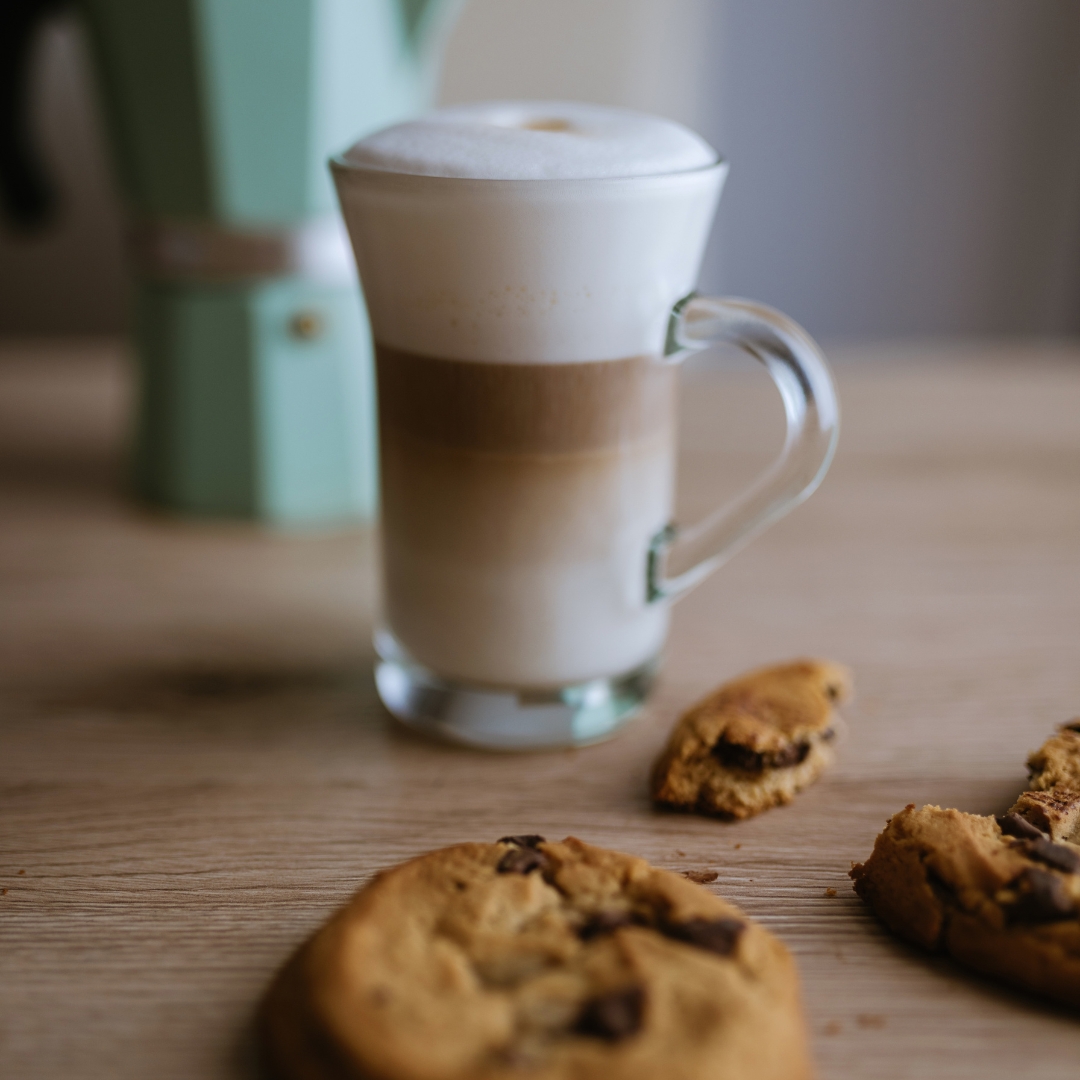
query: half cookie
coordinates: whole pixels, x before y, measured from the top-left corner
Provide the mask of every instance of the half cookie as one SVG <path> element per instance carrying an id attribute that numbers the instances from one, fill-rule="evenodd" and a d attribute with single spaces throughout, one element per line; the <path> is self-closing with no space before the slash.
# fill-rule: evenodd
<path id="1" fill-rule="evenodd" d="M 798 791 L 814 782 L 834 760 L 830 744 L 835 732 L 834 704 L 850 696 L 851 680 L 848 670 L 834 663 L 806 660 L 756 670 L 720 687 L 681 717 L 653 768 L 650 787 L 654 803 L 669 807 L 734 818 L 746 818 L 771 807 L 790 802 Z"/>
<path id="2" fill-rule="evenodd" d="M 292 1080 L 375 1077 L 385 1080 L 579 1080 L 725 1077 L 729 1080 L 802 1080 L 812 1075 L 794 962 L 782 944 L 731 905 L 693 882 L 633 857 L 588 846 L 574 839 L 552 844 L 534 835 L 485 844 L 464 844 L 437 851 L 379 875 L 302 947 L 277 976 L 260 1010 L 263 1045 L 278 1076 Z"/>
<path id="3" fill-rule="evenodd" d="M 1059 731 L 1028 757 L 1029 787 L 1037 791 L 1047 791 L 1056 788 L 1080 792 L 1080 720 L 1074 720 L 1062 726 Z"/>
<path id="4" fill-rule="evenodd" d="M 994 819 L 931 806 L 916 811 L 912 804 L 891 819 L 877 839 L 871 858 L 851 870 L 855 889 L 891 931 L 927 948 L 947 952 L 963 964 L 1035 992 L 1080 1008 L 1080 724 L 1075 721 L 1063 727 L 1027 759 L 1032 790 L 1022 793 L 1007 813 Z"/>
<path id="5" fill-rule="evenodd" d="M 996 819 L 933 806 L 908 807 L 890 819 L 867 862 L 851 869 L 855 889 L 891 931 L 927 949 L 948 952 L 955 960 L 980 972 L 1080 1008 L 1080 846 L 1054 841 L 1014 810 Z"/>

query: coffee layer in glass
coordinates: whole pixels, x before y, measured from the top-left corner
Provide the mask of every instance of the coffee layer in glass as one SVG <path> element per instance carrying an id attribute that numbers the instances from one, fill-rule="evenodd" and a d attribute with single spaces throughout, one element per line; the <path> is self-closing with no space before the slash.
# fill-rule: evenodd
<path id="1" fill-rule="evenodd" d="M 646 603 L 643 558 L 650 541 L 671 517 L 674 462 L 675 370 L 649 357 L 566 364 L 503 364 L 430 358 L 381 347 L 377 348 L 381 443 L 384 616 L 398 642 L 420 663 L 452 679 L 491 685 L 549 687 L 631 670 L 659 652 L 667 627 L 667 605 Z"/>

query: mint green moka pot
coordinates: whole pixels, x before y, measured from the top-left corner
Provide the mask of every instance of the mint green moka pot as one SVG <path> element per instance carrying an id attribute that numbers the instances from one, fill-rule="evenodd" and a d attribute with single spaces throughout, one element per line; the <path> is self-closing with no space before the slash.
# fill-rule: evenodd
<path id="1" fill-rule="evenodd" d="M 366 319 L 326 165 L 328 156 L 369 132 L 427 108 L 431 99 L 436 55 L 453 4 L 431 0 L 81 0 L 91 33 L 118 169 L 127 200 L 136 280 L 135 344 L 140 378 L 134 477 L 142 498 L 183 514 L 251 518 L 286 524 L 320 524 L 368 519 L 376 507 L 376 474 L 371 350 Z"/>

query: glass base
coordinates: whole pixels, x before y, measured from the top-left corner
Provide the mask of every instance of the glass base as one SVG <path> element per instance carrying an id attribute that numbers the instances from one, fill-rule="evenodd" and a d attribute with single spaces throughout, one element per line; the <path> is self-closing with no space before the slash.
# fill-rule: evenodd
<path id="1" fill-rule="evenodd" d="M 376 661 L 375 678 L 380 699 L 395 718 L 423 733 L 478 748 L 511 751 L 540 750 L 587 745 L 610 737 L 640 709 L 654 680 L 660 657 L 655 657 L 630 672 L 610 678 L 601 678 L 553 689 L 533 691 L 500 690 L 450 681 L 428 670 L 409 657 L 388 630 L 378 630 L 375 635 Z"/>

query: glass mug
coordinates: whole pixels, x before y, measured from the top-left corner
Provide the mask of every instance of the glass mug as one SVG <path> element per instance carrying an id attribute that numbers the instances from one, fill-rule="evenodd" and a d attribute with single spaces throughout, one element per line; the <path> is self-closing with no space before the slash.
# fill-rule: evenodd
<path id="1" fill-rule="evenodd" d="M 692 292 L 727 168 L 723 161 L 691 171 L 631 178 L 478 180 L 389 172 L 352 163 L 346 153 L 331 164 L 356 257 L 375 341 L 380 436 L 382 624 L 376 634 L 378 694 L 392 714 L 413 727 L 480 747 L 530 749 L 591 743 L 610 735 L 641 705 L 651 684 L 667 633 L 671 602 L 813 491 L 828 468 L 838 435 L 838 405 L 826 362 L 810 337 L 784 315 L 748 301 L 700 297 Z M 766 366 L 784 401 L 788 435 L 779 459 L 748 491 L 698 524 L 672 522 L 676 444 L 676 383 L 680 359 L 717 342 L 735 343 Z"/>

